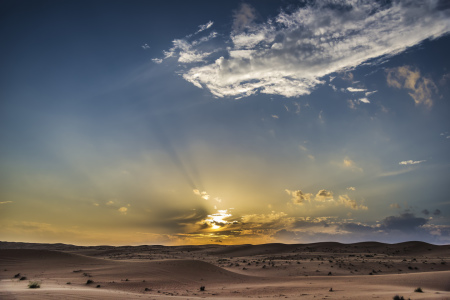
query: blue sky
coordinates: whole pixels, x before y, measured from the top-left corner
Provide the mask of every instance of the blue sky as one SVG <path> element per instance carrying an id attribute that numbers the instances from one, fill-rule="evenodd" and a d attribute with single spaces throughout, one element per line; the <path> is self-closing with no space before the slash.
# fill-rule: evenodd
<path id="1" fill-rule="evenodd" d="M 321 241 L 353 242 L 371 240 L 390 242 L 418 240 L 441 244 L 450 242 L 450 201 L 449 197 L 450 145 L 449 99 L 450 91 L 450 7 L 443 1 L 328 1 L 2 1 L 0 31 L 4 41 L 1 50 L 0 169 L 0 239 L 9 241 L 60 242 L 79 244 L 148 244 L 259 243 L 270 242 L 303 243 Z"/>

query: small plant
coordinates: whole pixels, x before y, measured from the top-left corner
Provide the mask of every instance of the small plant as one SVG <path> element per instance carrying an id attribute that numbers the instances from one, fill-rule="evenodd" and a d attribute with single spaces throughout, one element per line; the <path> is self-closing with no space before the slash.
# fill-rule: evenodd
<path id="1" fill-rule="evenodd" d="M 419 287 L 415 289 L 414 292 L 423 293 L 423 289 L 422 291 L 421 287 Z"/>
<path id="2" fill-rule="evenodd" d="M 40 283 L 38 282 L 29 282 L 28 287 L 29 288 L 40 288 Z"/>
<path id="3" fill-rule="evenodd" d="M 393 298 L 393 300 L 404 300 L 404 297 L 403 296 L 395 295 Z"/>
<path id="4" fill-rule="evenodd" d="M 19 278 L 20 277 L 20 273 L 18 273 L 14 275 L 14 278 Z"/>
<path id="5" fill-rule="evenodd" d="M 87 285 L 90 284 L 95 283 L 93 282 L 95 281 L 89 279 L 89 281 L 88 279 L 86 283 Z"/>
<path id="6" fill-rule="evenodd" d="M 205 291 L 205 286 L 201 286 L 200 289 L 200 291 Z"/>
<path id="7" fill-rule="evenodd" d="M 331 288 L 330 287 L 329 292 L 333 292 L 333 288 Z"/>
<path id="8" fill-rule="evenodd" d="M 102 285 L 97 285 L 96 288 L 100 288 L 101 286 Z"/>
<path id="9" fill-rule="evenodd" d="M 27 279 L 27 277 L 23 276 L 18 280 L 22 281 Z"/>
<path id="10" fill-rule="evenodd" d="M 152 289 L 147 287 L 146 286 L 145 291 L 152 291 Z"/>
<path id="11" fill-rule="evenodd" d="M 65 283 L 68 285 L 69 285 L 72 283 L 70 282 Z"/>

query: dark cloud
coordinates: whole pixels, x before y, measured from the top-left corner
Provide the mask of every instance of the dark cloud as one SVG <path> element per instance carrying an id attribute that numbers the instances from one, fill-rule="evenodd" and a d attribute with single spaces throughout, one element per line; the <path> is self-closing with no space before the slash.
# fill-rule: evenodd
<path id="1" fill-rule="evenodd" d="M 380 228 L 388 231 L 392 230 L 405 231 L 405 232 L 412 231 L 425 224 L 429 221 L 427 219 L 419 217 L 415 217 L 415 215 L 411 213 L 404 213 L 398 216 L 389 216 L 383 220 Z"/>
<path id="2" fill-rule="evenodd" d="M 436 216 L 437 216 L 441 214 L 441 211 L 438 209 L 437 209 L 432 213 Z"/>
<path id="3" fill-rule="evenodd" d="M 422 213 L 425 215 L 429 215 L 430 212 L 426 209 L 425 209 L 421 211 L 423 212 Z"/>

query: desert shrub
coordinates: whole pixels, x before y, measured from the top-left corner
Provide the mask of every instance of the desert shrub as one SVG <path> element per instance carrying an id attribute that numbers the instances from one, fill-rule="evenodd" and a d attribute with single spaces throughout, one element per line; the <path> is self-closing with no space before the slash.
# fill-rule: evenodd
<path id="1" fill-rule="evenodd" d="M 101 286 L 102 285 L 97 285 L 96 288 L 100 288 Z"/>
<path id="2" fill-rule="evenodd" d="M 38 282 L 29 282 L 28 287 L 31 288 L 40 288 L 40 283 Z"/>
<path id="3" fill-rule="evenodd" d="M 87 280 L 86 284 L 90 284 L 94 283 L 94 281 L 89 279 L 90 280 Z"/>
<path id="4" fill-rule="evenodd" d="M 403 296 L 395 295 L 393 298 L 393 300 L 404 300 L 404 297 Z"/>
<path id="5" fill-rule="evenodd" d="M 421 287 L 419 287 L 415 289 L 414 292 L 416 292 L 423 293 L 423 289 L 422 291 Z"/>
<path id="6" fill-rule="evenodd" d="M 14 275 L 14 278 L 19 278 L 20 277 L 20 273 L 18 273 Z"/>
<path id="7" fill-rule="evenodd" d="M 205 286 L 201 286 L 200 289 L 200 291 L 205 291 Z"/>
<path id="8" fill-rule="evenodd" d="M 18 280 L 22 280 L 20 281 L 25 280 L 28 278 L 24 276 L 22 277 Z"/>

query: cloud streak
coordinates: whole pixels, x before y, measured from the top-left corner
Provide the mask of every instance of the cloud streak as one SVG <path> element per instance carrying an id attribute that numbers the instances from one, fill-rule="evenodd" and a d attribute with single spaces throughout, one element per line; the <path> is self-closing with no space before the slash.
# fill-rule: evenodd
<path id="1" fill-rule="evenodd" d="M 200 88 L 206 88 L 217 97 L 244 97 L 258 93 L 273 94 L 288 97 L 296 97 L 308 94 L 318 85 L 324 83 L 322 79 L 325 75 L 348 70 L 377 57 L 394 55 L 427 39 L 440 37 L 450 31 L 450 23 L 447 11 L 440 10 L 436 1 L 422 1 L 398 0 L 387 4 L 373 1 L 341 1 L 337 3 L 330 0 L 307 5 L 291 12 L 282 12 L 274 18 L 258 24 L 255 23 L 255 10 L 246 3 L 234 16 L 233 30 L 229 35 L 230 46 L 220 51 L 227 54 L 213 59 L 211 53 L 187 47 L 174 41 L 174 48 L 165 53 L 166 57 L 176 56 L 175 50 L 180 49 L 178 61 L 184 63 L 203 62 L 182 72 L 183 78 Z M 426 89 L 421 93 L 417 86 L 413 97 L 416 102 L 427 104 Z"/>

